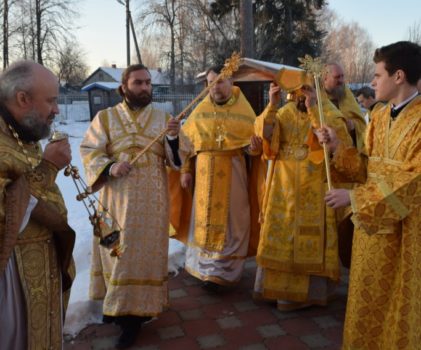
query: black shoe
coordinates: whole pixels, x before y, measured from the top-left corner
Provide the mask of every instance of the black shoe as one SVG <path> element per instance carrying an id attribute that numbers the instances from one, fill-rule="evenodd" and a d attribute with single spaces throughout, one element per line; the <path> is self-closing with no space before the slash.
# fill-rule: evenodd
<path id="1" fill-rule="evenodd" d="M 221 286 L 213 282 L 209 281 L 204 281 L 202 284 L 202 288 L 211 293 L 217 293 L 221 290 Z"/>
<path id="2" fill-rule="evenodd" d="M 116 323 L 120 326 L 122 330 L 122 334 L 120 336 L 116 345 L 116 349 L 125 349 L 131 347 L 135 342 L 137 337 L 140 332 L 142 323 L 144 322 L 144 318 L 142 317 L 127 315 L 129 316 L 122 316 L 116 317 Z"/>
<path id="3" fill-rule="evenodd" d="M 125 349 L 131 347 L 135 342 L 137 337 L 140 332 L 140 328 L 136 327 L 132 328 L 131 327 L 127 328 L 123 328 L 122 334 L 119 337 L 116 346 L 117 349 Z"/>
<path id="4" fill-rule="evenodd" d="M 144 317 L 140 317 L 140 320 L 141 324 L 148 322 L 152 320 L 152 317 L 150 316 L 142 316 Z"/>
<path id="5" fill-rule="evenodd" d="M 103 323 L 106 324 L 110 324 L 115 322 L 115 317 L 113 316 L 103 315 L 102 320 Z"/>

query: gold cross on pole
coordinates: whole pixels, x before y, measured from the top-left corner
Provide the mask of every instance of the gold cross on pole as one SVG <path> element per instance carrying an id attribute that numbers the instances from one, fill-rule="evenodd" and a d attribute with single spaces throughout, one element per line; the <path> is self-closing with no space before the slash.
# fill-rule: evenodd
<path id="1" fill-rule="evenodd" d="M 305 55 L 305 58 L 297 58 L 301 63 L 300 67 L 309 73 L 313 75 L 315 84 L 317 99 L 318 108 L 320 121 L 320 125 L 322 128 L 325 124 L 323 109 L 321 92 L 320 83 L 320 79 L 322 75 L 324 70 L 324 66 L 320 58 L 313 58 L 309 55 Z M 325 161 L 326 174 L 328 186 L 329 190 L 333 189 L 332 184 L 330 171 L 329 156 L 326 144 L 323 144 L 323 148 Z"/>

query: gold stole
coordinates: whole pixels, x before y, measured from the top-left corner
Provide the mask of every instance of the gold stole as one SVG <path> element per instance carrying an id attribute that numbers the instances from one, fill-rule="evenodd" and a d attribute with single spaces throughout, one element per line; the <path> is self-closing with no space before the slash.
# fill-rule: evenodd
<path id="1" fill-rule="evenodd" d="M 283 272 L 270 269 L 265 269 L 264 274 L 264 282 L 263 297 L 270 299 L 285 299 L 300 302 L 307 301 L 309 284 L 310 279 L 309 275 L 291 273 L 289 272 Z"/>
<path id="2" fill-rule="evenodd" d="M 239 151 L 211 151 L 209 152 L 200 152 L 197 157 L 197 173 L 201 175 L 196 178 L 195 199 L 195 221 L 196 225 L 195 234 L 195 243 L 200 247 L 212 251 L 222 251 L 225 241 L 228 221 L 229 205 L 229 201 L 231 189 L 232 165 L 232 157 L 240 154 Z"/>
<path id="3" fill-rule="evenodd" d="M 233 87 L 231 99 L 224 105 L 220 106 L 213 103 L 209 95 L 196 107 L 183 126 L 182 130 L 194 145 L 194 152 L 197 156 L 196 164 L 195 207 L 195 245 L 210 251 L 223 251 L 227 229 L 231 187 L 232 165 L 232 156 L 239 156 L 243 154 L 242 148 L 248 145 L 251 137 L 254 133 L 255 114 L 250 105 L 238 87 Z"/>
<path id="4" fill-rule="evenodd" d="M 325 246 L 325 208 L 323 204 L 324 190 L 324 185 L 322 182 L 319 192 L 314 191 L 311 195 L 317 195 L 317 198 L 311 199 L 320 203 L 317 210 L 310 210 L 302 207 L 299 203 L 305 203 L 308 199 L 304 198 L 300 198 L 301 191 L 296 187 L 298 195 L 296 203 L 295 232 L 293 239 L 292 254 L 292 260 L 290 268 L 272 269 L 272 266 L 265 269 L 264 276 L 264 284 L 263 296 L 272 299 L 288 299 L 299 302 L 307 301 L 308 295 L 308 291 L 311 274 L 318 274 L 333 267 L 325 265 Z M 284 249 L 292 249 L 285 246 Z M 299 178 L 298 173 L 296 179 Z"/>

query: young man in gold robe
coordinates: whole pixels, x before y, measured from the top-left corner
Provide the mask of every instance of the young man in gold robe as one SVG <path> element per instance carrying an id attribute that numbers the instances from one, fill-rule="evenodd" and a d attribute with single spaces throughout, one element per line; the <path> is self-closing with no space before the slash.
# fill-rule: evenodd
<path id="1" fill-rule="evenodd" d="M 240 280 L 248 252 L 250 237 L 258 235 L 257 215 L 258 211 L 251 206 L 251 197 L 255 198 L 256 187 L 249 192 L 249 188 L 252 178 L 246 162 L 246 154 L 258 154 L 262 142 L 254 134 L 255 113 L 247 100 L 238 87 L 233 86 L 232 81 L 225 78 L 219 80 L 202 102 L 196 107 L 188 118 L 182 129 L 195 147 L 189 161 L 182 169 L 181 182 L 182 187 L 187 189 L 194 185 L 194 197 L 188 232 L 185 270 L 204 282 L 203 286 L 212 291 L 218 291 L 220 285 L 226 286 L 236 284 Z M 207 83 L 211 85 L 221 72 L 222 66 L 209 68 L 206 75 Z M 254 202 L 257 207 L 257 198 Z M 251 242 L 257 243 L 252 238 Z"/>
<path id="2" fill-rule="evenodd" d="M 124 100 L 115 106 L 99 112 L 95 117 L 85 135 L 80 148 L 88 184 L 94 188 L 105 182 L 100 193 L 100 201 L 116 221 L 111 224 L 112 230 L 120 231 L 119 256 L 110 256 L 110 250 L 99 244 L 98 239 L 94 238 L 91 274 L 90 297 L 94 299 L 103 299 L 104 322 L 115 322 L 121 326 L 122 332 L 117 344 L 117 348 L 127 348 L 134 343 L 142 323 L 161 313 L 168 304 L 168 253 L 169 209 L 166 164 L 178 169 L 188 148 L 188 140 L 179 135 L 179 121 L 152 106 L 152 94 L 151 75 L 146 67 L 140 64 L 128 67 L 124 72 L 119 90 Z M 148 151 L 135 161 L 138 152 L 145 148 L 163 129 L 167 129 L 167 133 L 155 143 Z"/>
<path id="3" fill-rule="evenodd" d="M 421 241 L 420 237 L 421 217 L 421 97 L 417 89 L 417 82 L 421 76 L 421 46 L 410 42 L 399 42 L 377 49 L 374 54 L 375 74 L 372 83 L 378 100 L 388 101 L 387 105 L 373 113 L 366 135 L 365 148 L 362 153 L 339 142 L 333 130 L 329 128 L 321 129 L 320 142 L 326 142 L 333 155 L 332 170 L 345 179 L 360 182 L 353 190 L 337 189 L 327 192 L 325 200 L 330 207 L 337 208 L 351 204 L 355 228 L 348 300 L 345 320 L 343 349 L 419 349 L 421 342 L 421 304 L 420 300 L 421 280 L 420 264 L 421 258 Z"/>
<path id="4" fill-rule="evenodd" d="M 62 349 L 62 326 L 74 272 L 72 253 L 76 233 L 67 225 L 67 213 L 62 196 L 55 182 L 58 171 L 68 165 L 71 159 L 70 146 L 67 139 L 46 144 L 43 153 L 39 140 L 48 137 L 55 115 L 59 112 L 57 104 L 58 90 L 58 79 L 52 72 L 32 61 L 21 61 L 13 64 L 3 72 L 0 79 L 0 258 L 0 348 L 14 350 L 31 349 Z"/>
<path id="5" fill-rule="evenodd" d="M 290 93 L 290 101 L 277 111 L 280 98 L 280 87 L 272 82 L 269 93 L 270 103 L 263 113 L 257 118 L 256 127 L 259 136 L 263 137 L 263 150 L 265 157 L 271 161 L 262 211 L 262 220 L 260 238 L 256 259 L 258 265 L 255 284 L 255 297 L 277 301 L 277 308 L 283 311 L 297 309 L 315 304 L 325 305 L 333 294 L 340 277 L 340 270 L 335 213 L 322 202 L 327 187 L 323 151 L 312 131 L 320 126 L 315 90 L 307 85 Z M 346 144 L 351 145 L 352 141 L 348 134 L 345 121 L 340 112 L 326 98 L 323 102 L 325 122 L 336 129 Z"/>

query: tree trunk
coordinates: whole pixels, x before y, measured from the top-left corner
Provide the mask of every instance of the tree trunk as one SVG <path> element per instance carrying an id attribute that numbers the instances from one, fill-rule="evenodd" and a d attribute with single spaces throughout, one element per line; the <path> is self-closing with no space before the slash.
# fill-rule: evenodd
<path id="1" fill-rule="evenodd" d="M 241 56 L 243 57 L 254 58 L 254 35 L 253 12 L 253 7 L 252 0 L 240 0 L 240 14 L 241 36 Z"/>
<path id="2" fill-rule="evenodd" d="M 8 24 L 9 24 L 8 19 L 9 7 L 8 0 L 4 0 L 3 3 L 3 69 L 7 68 L 9 64 L 9 59 L 8 55 L 9 51 L 8 46 L 9 33 Z"/>
<path id="3" fill-rule="evenodd" d="M 292 8 L 293 4 L 291 4 L 288 0 L 285 5 L 286 7 L 285 12 L 286 10 L 285 17 L 285 35 L 288 45 L 286 52 L 290 53 L 286 55 L 284 63 L 288 65 L 293 65 L 295 61 L 295 57 L 293 57 L 293 52 L 291 42 L 292 44 L 293 34 L 292 12 Z"/>
<path id="4" fill-rule="evenodd" d="M 175 0 L 171 0 L 171 8 L 172 18 L 170 22 L 171 42 L 170 63 L 170 81 L 172 93 L 175 93 L 175 40 L 176 42 L 175 33 Z"/>
<path id="5" fill-rule="evenodd" d="M 42 14 L 41 7 L 41 0 L 36 0 L 36 46 L 37 58 L 37 62 L 42 65 L 43 64 L 42 49 L 41 27 Z"/>

